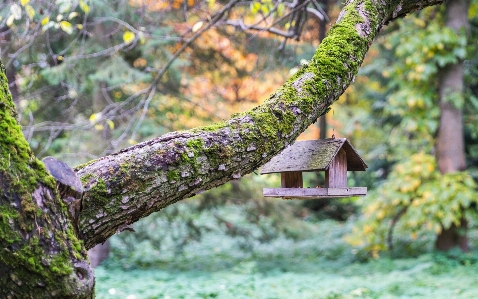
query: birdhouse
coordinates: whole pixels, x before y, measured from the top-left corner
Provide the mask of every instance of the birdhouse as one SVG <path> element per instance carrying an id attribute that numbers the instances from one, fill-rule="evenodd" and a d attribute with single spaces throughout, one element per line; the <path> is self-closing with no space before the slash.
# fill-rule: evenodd
<path id="1" fill-rule="evenodd" d="M 263 195 L 266 197 L 274 197 L 307 199 L 330 198 L 358 196 L 365 196 L 367 192 L 367 187 L 347 187 L 347 171 L 364 171 L 368 167 L 347 139 L 343 138 L 332 138 L 319 140 L 299 141 L 288 147 L 281 153 L 270 160 L 262 169 L 261 174 L 276 173 L 281 173 L 281 188 L 263 188 Z M 304 188 L 302 176 L 302 172 L 320 172 L 325 171 L 325 186 L 321 187 Z"/>

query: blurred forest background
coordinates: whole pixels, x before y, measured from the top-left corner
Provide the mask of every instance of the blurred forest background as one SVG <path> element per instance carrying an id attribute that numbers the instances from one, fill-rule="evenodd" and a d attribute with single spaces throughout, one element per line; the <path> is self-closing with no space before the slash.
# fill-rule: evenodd
<path id="1" fill-rule="evenodd" d="M 477 298 L 478 291 L 478 0 L 471 0 L 467 5 L 468 16 L 467 29 L 456 32 L 447 26 L 447 6 L 430 7 L 386 26 L 371 48 L 355 82 L 333 106 L 332 110 L 298 138 L 305 140 L 335 136 L 348 138 L 370 167 L 366 172 L 349 174 L 349 186 L 367 186 L 370 194 L 363 198 L 304 201 L 288 201 L 262 198 L 262 187 L 279 186 L 280 177 L 252 174 L 171 206 L 136 223 L 133 232 L 124 232 L 111 238 L 104 247 L 110 254 L 96 270 L 96 298 Z M 234 113 L 245 111 L 261 103 L 311 57 L 330 26 L 338 17 L 342 2 L 331 0 L 260 1 L 180 0 L 38 0 L 4 1 L 0 4 L 0 50 L 25 136 L 38 158 L 53 156 L 74 166 L 171 131 L 188 129 L 227 119 Z M 452 171 L 443 171 L 437 161 L 441 113 L 447 103 L 461 113 L 463 127 L 452 128 L 457 136 L 464 135 L 464 166 Z M 442 95 L 443 71 L 453 65 L 462 65 L 464 75 L 460 93 Z M 305 177 L 308 186 L 322 185 L 324 178 L 314 173 Z"/>

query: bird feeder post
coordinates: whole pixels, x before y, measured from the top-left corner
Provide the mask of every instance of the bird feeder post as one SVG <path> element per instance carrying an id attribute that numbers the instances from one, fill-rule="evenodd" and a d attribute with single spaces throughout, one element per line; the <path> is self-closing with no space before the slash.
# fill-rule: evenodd
<path id="1" fill-rule="evenodd" d="M 326 169 L 325 174 L 325 188 L 338 188 L 347 187 L 347 159 L 345 150 L 341 148 L 335 157 L 331 162 L 328 169 Z"/>

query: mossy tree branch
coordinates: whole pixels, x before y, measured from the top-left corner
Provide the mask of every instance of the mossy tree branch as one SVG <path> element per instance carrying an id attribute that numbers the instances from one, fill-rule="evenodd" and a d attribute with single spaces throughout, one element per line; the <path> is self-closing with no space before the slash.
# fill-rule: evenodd
<path id="1" fill-rule="evenodd" d="M 249 111 L 234 116 L 226 122 L 182 132 L 174 132 L 136 145 L 78 167 L 77 171 L 83 182 L 86 190 L 83 199 L 83 210 L 80 216 L 80 237 L 88 248 L 105 241 L 108 237 L 140 219 L 173 203 L 242 176 L 258 168 L 283 149 L 321 115 L 325 114 L 333 102 L 337 100 L 354 79 L 369 47 L 381 28 L 390 21 L 427 6 L 439 4 L 444 0 L 401 1 L 393 0 L 349 0 L 340 14 L 337 22 L 331 29 L 308 64 L 294 75 L 263 104 Z"/>

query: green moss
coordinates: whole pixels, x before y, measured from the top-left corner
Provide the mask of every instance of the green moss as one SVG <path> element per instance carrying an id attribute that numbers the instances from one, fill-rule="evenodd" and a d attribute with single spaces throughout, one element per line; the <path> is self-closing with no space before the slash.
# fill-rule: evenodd
<path id="1" fill-rule="evenodd" d="M 222 121 L 221 121 L 210 125 L 198 127 L 190 130 L 192 132 L 213 132 L 228 126 L 227 125 L 226 122 Z"/>
<path id="2" fill-rule="evenodd" d="M 190 139 L 186 142 L 186 146 L 190 149 L 191 149 L 195 152 L 201 150 L 203 146 L 204 142 L 203 139 L 199 138 L 195 139 Z"/>
<path id="3" fill-rule="evenodd" d="M 128 174 L 130 170 L 130 166 L 131 167 L 129 163 L 122 163 L 120 166 L 120 172 L 123 174 Z"/>
<path id="4" fill-rule="evenodd" d="M 92 164 L 96 162 L 98 160 L 92 160 L 85 163 L 81 164 L 80 164 L 74 167 L 74 170 L 77 172 L 81 169 L 86 167 L 87 166 Z"/>
<path id="5" fill-rule="evenodd" d="M 231 156 L 234 151 L 232 150 L 230 146 L 222 146 L 218 144 L 213 144 L 212 146 L 205 148 L 204 149 L 204 153 L 207 158 L 209 163 L 211 167 L 217 169 L 217 167 L 221 164 L 229 163 L 230 161 Z"/>
<path id="6" fill-rule="evenodd" d="M 179 171 L 175 169 L 176 170 L 171 170 L 167 172 L 166 176 L 169 182 L 176 181 L 178 181 L 180 178 Z"/>
<path id="7" fill-rule="evenodd" d="M 64 251 L 60 254 L 58 254 L 53 257 L 50 263 L 50 268 L 52 272 L 58 275 L 67 275 L 72 273 L 72 269 L 69 265 L 69 257 Z"/>
<path id="8" fill-rule="evenodd" d="M 93 176 L 93 174 L 89 173 L 85 175 L 80 177 L 80 179 L 83 185 L 87 184 L 89 181 Z"/>
<path id="9" fill-rule="evenodd" d="M 3 240 L 8 245 L 20 241 L 20 236 L 14 231 L 12 227 L 10 227 L 10 222 L 15 222 L 19 216 L 18 212 L 11 207 L 7 206 L 0 206 L 0 240 Z"/>
<path id="10" fill-rule="evenodd" d="M 90 189 L 96 192 L 94 193 L 99 193 L 106 194 L 107 190 L 106 188 L 106 184 L 104 180 L 102 178 L 98 178 L 96 182 L 96 183 L 97 184 Z"/>

